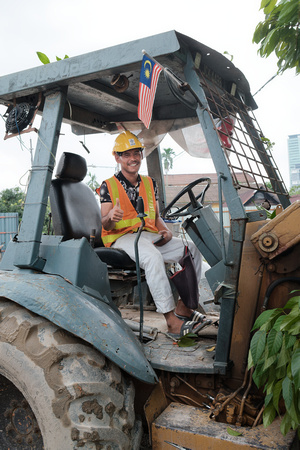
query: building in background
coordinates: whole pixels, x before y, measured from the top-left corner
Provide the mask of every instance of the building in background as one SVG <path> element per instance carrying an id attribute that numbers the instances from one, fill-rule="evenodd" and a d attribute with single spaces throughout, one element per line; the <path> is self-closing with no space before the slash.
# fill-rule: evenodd
<path id="1" fill-rule="evenodd" d="M 204 202 L 204 206 L 210 205 L 219 218 L 220 212 L 218 186 L 218 178 L 216 173 L 211 173 L 207 174 L 171 174 L 165 175 L 166 199 L 167 206 L 179 193 L 188 184 L 200 178 L 210 178 L 211 182 L 210 186 L 205 195 Z M 264 191 L 263 188 L 257 190 L 255 180 L 249 174 L 247 175 L 249 186 L 253 185 L 253 189 L 249 189 L 244 187 L 239 187 L 239 196 L 245 208 L 246 212 L 253 212 L 257 211 L 258 207 L 262 206 L 272 212 L 279 203 L 279 199 L 275 194 L 271 194 Z M 226 202 L 222 203 L 223 221 L 225 228 L 230 228 L 230 216 Z M 176 204 L 176 208 L 180 208 L 190 201 L 188 194 L 184 194 Z M 207 183 L 201 183 L 192 190 L 196 196 L 200 194 Z M 241 181 L 244 180 L 244 174 L 237 172 L 236 174 L 237 180 Z"/>
<path id="2" fill-rule="evenodd" d="M 220 213 L 218 187 L 218 178 L 216 173 L 209 173 L 207 174 L 169 174 L 164 176 L 166 192 L 166 206 L 179 194 L 179 192 L 190 183 L 201 178 L 210 178 L 211 182 L 210 186 L 205 195 L 204 202 L 204 206 L 210 205 L 219 218 Z M 250 188 L 239 187 L 238 193 L 247 213 L 252 212 L 256 212 L 261 206 L 272 213 L 280 203 L 277 195 L 265 191 L 262 187 L 257 189 L 254 179 L 249 175 L 247 175 Z M 222 202 L 223 221 L 225 228 L 230 228 L 230 216 L 226 202 Z M 173 213 L 177 209 L 182 207 L 190 201 L 188 194 L 184 194 L 178 201 L 173 209 Z M 174 235 L 178 236 L 181 232 L 181 220 L 177 220 L 172 226 L 168 224 Z M 201 193 L 206 183 L 201 183 L 192 190 L 196 196 Z M 300 195 L 295 195 L 290 198 L 291 203 L 300 200 Z M 244 174 L 237 172 L 236 176 L 238 180 L 243 180 Z M 254 189 L 251 189 L 252 184 Z M 300 185 L 300 179 L 298 184 Z M 300 159 L 299 164 L 300 167 Z"/>
<path id="3" fill-rule="evenodd" d="M 300 134 L 296 134 L 298 135 L 289 135 L 288 138 L 288 146 L 289 166 L 290 184 L 290 188 L 300 185 Z"/>

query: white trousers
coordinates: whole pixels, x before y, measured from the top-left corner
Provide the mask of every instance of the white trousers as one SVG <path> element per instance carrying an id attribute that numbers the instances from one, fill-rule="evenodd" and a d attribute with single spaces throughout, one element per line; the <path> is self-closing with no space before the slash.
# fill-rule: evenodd
<path id="1" fill-rule="evenodd" d="M 171 263 L 178 262 L 184 254 L 184 248 L 185 244 L 181 238 L 172 237 L 170 241 L 163 245 L 158 247 L 153 244 L 153 240 L 157 239 L 158 235 L 147 231 L 142 231 L 138 245 L 140 267 L 145 271 L 145 277 L 150 291 L 156 306 L 157 312 L 166 313 L 175 309 L 175 303 L 168 277 L 166 273 L 165 263 Z M 123 249 L 129 255 L 131 259 L 135 261 L 135 253 L 134 244 L 137 234 L 128 233 L 120 238 L 113 244 L 115 248 Z M 193 256 L 197 275 L 198 285 L 201 278 L 202 256 L 194 243 L 189 241 L 188 246 Z"/>

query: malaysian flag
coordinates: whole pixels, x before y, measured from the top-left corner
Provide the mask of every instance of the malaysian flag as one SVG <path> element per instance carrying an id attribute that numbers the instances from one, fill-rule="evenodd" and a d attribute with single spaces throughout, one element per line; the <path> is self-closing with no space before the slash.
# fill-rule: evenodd
<path id="1" fill-rule="evenodd" d="M 161 66 L 147 55 L 143 55 L 142 66 L 140 75 L 139 94 L 138 114 L 138 118 L 145 124 L 146 128 L 149 128 L 152 116 L 153 105 L 158 81 L 159 75 L 162 70 Z"/>

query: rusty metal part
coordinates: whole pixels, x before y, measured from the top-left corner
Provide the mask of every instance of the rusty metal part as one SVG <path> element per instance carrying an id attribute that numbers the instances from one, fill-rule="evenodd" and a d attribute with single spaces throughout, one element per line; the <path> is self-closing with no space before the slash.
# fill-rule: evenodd
<path id="1" fill-rule="evenodd" d="M 5 429 L 7 435 L 13 440 L 20 445 L 23 444 L 32 444 L 36 442 L 36 439 L 40 439 L 41 433 L 35 417 L 29 405 L 25 399 L 19 403 L 20 402 L 12 401 L 10 407 L 5 411 L 4 415 L 8 420 L 9 422 Z"/>
<path id="2" fill-rule="evenodd" d="M 211 418 L 219 422 L 225 422 L 239 426 L 246 426 L 244 425 L 252 426 L 259 412 L 259 408 L 261 407 L 262 399 L 248 395 L 252 386 L 252 381 L 253 367 L 250 371 L 246 371 L 242 385 L 238 389 L 233 392 L 228 391 L 225 389 L 221 389 L 214 399 L 210 412 L 210 418 Z M 248 384 L 242 396 L 239 394 Z M 249 380 L 247 379 L 249 374 Z"/>
<path id="3" fill-rule="evenodd" d="M 267 262 L 266 269 L 270 272 L 275 272 L 279 274 L 286 274 L 294 271 L 300 268 L 300 243 L 291 248 L 287 252 L 283 253 L 275 259 L 271 260 L 273 261 L 266 260 Z"/>
<path id="4" fill-rule="evenodd" d="M 236 397 L 239 392 L 245 387 L 247 379 L 247 373 L 246 371 L 242 385 L 235 391 L 227 395 L 226 395 L 222 392 L 219 393 L 216 397 L 215 407 L 212 411 L 210 415 L 210 418 L 217 417 L 223 410 L 228 403 L 235 397 Z"/>
<path id="5" fill-rule="evenodd" d="M 251 237 L 251 241 L 261 255 L 270 260 L 282 254 L 293 247 L 300 242 L 299 224 L 300 220 L 300 201 L 296 201 L 288 207 L 273 219 L 269 221 L 255 233 Z M 275 245 L 275 235 L 279 245 Z"/>
<path id="6" fill-rule="evenodd" d="M 129 85 L 129 82 L 128 77 L 124 76 L 126 75 L 117 74 L 113 76 L 110 83 L 116 91 L 120 93 L 124 92 L 128 89 Z"/>
<path id="7" fill-rule="evenodd" d="M 172 378 L 170 384 L 171 389 L 170 391 L 172 395 L 176 398 L 180 400 L 185 400 L 184 402 L 188 404 L 193 404 L 198 406 L 201 407 L 203 406 L 203 401 L 199 402 L 195 398 L 190 395 L 192 394 L 186 394 L 190 391 L 194 392 L 194 395 L 199 396 L 207 400 L 207 396 L 200 392 L 188 382 L 178 375 L 177 376 Z M 181 385 L 184 385 L 183 391 L 182 389 L 180 390 L 184 393 L 179 393 L 179 389 L 178 389 Z"/>
<path id="8" fill-rule="evenodd" d="M 276 264 L 272 263 L 267 263 L 266 265 L 266 269 L 267 271 L 273 273 L 271 272 L 276 272 L 277 267 Z"/>
<path id="9" fill-rule="evenodd" d="M 254 368 L 253 366 L 250 370 L 249 377 L 249 381 L 248 386 L 243 396 L 242 400 L 238 417 L 236 423 L 238 426 L 242 426 L 243 422 L 243 413 L 246 400 L 252 384 L 252 379 Z"/>
<path id="10" fill-rule="evenodd" d="M 247 223 L 241 263 L 238 289 L 239 293 L 236 306 L 233 328 L 230 352 L 230 358 L 234 363 L 231 372 L 232 383 L 230 387 L 234 389 L 238 388 L 242 383 L 247 365 L 247 358 L 251 335 L 251 329 L 254 324 L 258 300 L 259 299 L 265 266 L 260 259 L 260 256 L 254 247 L 251 241 L 251 236 L 264 225 L 267 221 L 263 221 Z"/>
<path id="11" fill-rule="evenodd" d="M 279 242 L 278 238 L 274 233 L 268 232 L 270 233 L 264 233 L 259 237 L 258 244 L 262 251 L 269 253 L 272 252 L 278 248 Z"/>
<path id="12" fill-rule="evenodd" d="M 229 403 L 226 408 L 226 423 L 233 424 L 235 424 L 236 418 L 237 406 L 233 403 Z"/>
<path id="13" fill-rule="evenodd" d="M 27 449 L 32 448 L 39 450 L 44 448 L 43 441 L 38 423 L 34 414 L 29 404 L 21 392 L 17 389 L 15 385 L 2 375 L 0 375 L 0 445 L 1 449 L 7 448 L 18 448 Z"/>
<path id="14" fill-rule="evenodd" d="M 201 73 L 199 69 L 201 85 L 205 93 L 209 107 L 214 123 L 214 127 L 220 138 L 220 142 L 227 157 L 227 163 L 231 173 L 233 182 L 236 188 L 243 188 L 260 190 L 263 188 L 264 192 L 271 192 L 284 197 L 288 198 L 287 190 L 282 180 L 278 182 L 274 183 L 277 178 L 278 169 L 271 153 L 269 149 L 265 148 L 261 138 L 263 134 L 252 111 L 247 109 L 244 103 L 239 101 L 228 92 L 221 90 L 216 79 L 212 79 L 209 73 L 204 69 Z M 264 153 L 268 154 L 268 159 L 272 160 L 272 167 L 266 160 Z M 249 144 L 249 137 L 254 137 L 253 144 Z M 267 178 L 271 182 L 272 188 L 266 182 Z"/>
<path id="15" fill-rule="evenodd" d="M 261 419 L 265 406 L 263 405 L 256 418 L 252 426 L 252 427 L 256 427 L 257 425 L 257 424 L 261 422 Z"/>
<path id="16" fill-rule="evenodd" d="M 151 393 L 144 406 L 144 411 L 148 427 L 149 435 L 149 440 L 151 444 L 151 428 L 152 424 L 157 417 L 166 409 L 169 403 L 166 396 L 163 385 L 160 379 L 159 382 L 155 387 Z"/>
<path id="17" fill-rule="evenodd" d="M 201 407 L 210 408 L 209 404 L 216 394 L 211 388 L 201 386 L 204 384 L 199 381 L 200 375 L 188 374 L 178 374 L 162 373 L 160 380 L 162 381 L 167 398 L 171 401 L 175 401 L 189 405 Z M 215 381 L 209 381 L 211 386 L 215 385 Z M 206 379 L 207 378 L 204 374 L 202 378 Z"/>
<path id="18" fill-rule="evenodd" d="M 291 431 L 284 437 L 280 431 L 280 421 L 278 417 L 266 430 L 262 424 L 254 428 L 249 427 L 237 428 L 233 425 L 229 426 L 234 430 L 241 432 L 241 436 L 233 436 L 228 433 L 228 424 L 212 421 L 209 417 L 210 412 L 199 408 L 182 405 L 175 403 L 171 403 L 167 408 L 154 422 L 152 426 L 152 449 L 155 450 L 167 449 L 172 448 L 165 442 L 171 442 L 172 444 L 190 449 L 206 449 L 210 448 L 227 450 L 260 449 L 291 449 L 296 433 Z"/>

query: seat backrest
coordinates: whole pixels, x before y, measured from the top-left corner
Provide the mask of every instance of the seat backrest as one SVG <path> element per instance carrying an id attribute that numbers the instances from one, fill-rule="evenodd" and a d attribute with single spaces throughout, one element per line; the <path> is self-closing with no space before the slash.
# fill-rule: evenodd
<path id="1" fill-rule="evenodd" d="M 53 225 L 55 235 L 62 235 L 64 240 L 86 237 L 89 241 L 93 229 L 96 229 L 95 240 L 95 247 L 99 247 L 103 246 L 101 238 L 101 214 L 100 205 L 91 189 L 82 181 L 85 177 L 87 173 L 87 166 L 86 161 L 82 156 L 64 151 L 57 166 L 56 179 L 51 181 L 50 196 L 50 201 Z"/>

